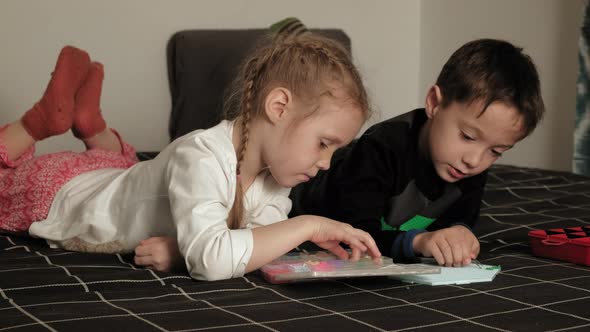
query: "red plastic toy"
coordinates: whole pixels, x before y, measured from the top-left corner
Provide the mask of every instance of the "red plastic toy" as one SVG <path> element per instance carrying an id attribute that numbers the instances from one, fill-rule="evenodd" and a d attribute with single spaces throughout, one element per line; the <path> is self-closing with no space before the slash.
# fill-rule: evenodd
<path id="1" fill-rule="evenodd" d="M 530 231 L 528 234 L 531 240 L 531 247 L 534 255 L 571 262 L 577 264 L 590 266 L 590 226 L 581 226 L 579 227 L 572 227 L 556 229 L 538 230 Z"/>

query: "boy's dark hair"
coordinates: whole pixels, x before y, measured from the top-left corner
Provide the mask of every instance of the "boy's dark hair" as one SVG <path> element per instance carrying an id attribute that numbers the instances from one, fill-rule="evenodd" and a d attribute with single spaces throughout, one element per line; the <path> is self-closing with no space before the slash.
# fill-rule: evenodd
<path id="1" fill-rule="evenodd" d="M 480 100 L 484 101 L 483 113 L 492 102 L 500 101 L 516 107 L 523 118 L 523 127 L 524 137 L 528 136 L 535 128 L 542 118 L 544 111 L 544 105 L 541 95 L 539 77 L 535 66 L 530 57 L 522 52 L 522 48 L 516 47 L 507 41 L 491 39 L 479 39 L 467 43 L 454 52 L 442 68 L 436 83 L 442 91 L 442 106 L 445 107 L 454 102 L 468 103 Z"/>

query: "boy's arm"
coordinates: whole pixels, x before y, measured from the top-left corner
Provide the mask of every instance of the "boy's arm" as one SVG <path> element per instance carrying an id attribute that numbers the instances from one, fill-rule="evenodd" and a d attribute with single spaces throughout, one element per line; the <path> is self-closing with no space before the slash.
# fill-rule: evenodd
<path id="1" fill-rule="evenodd" d="M 384 255 L 391 256 L 392 245 L 397 232 L 382 231 L 380 220 L 387 212 L 393 191 L 395 175 L 399 173 L 395 153 L 386 145 L 372 137 L 363 137 L 352 146 L 340 151 L 333 160 L 332 168 L 305 184 L 295 188 L 292 192 L 293 208 L 291 215 L 310 214 L 323 216 L 348 223 L 369 233 L 374 239 L 379 249 Z"/>
<path id="2" fill-rule="evenodd" d="M 389 201 L 395 189 L 401 162 L 395 149 L 390 142 L 396 142 L 396 140 L 383 134 L 384 130 L 370 128 L 367 132 L 372 133 L 363 135 L 359 140 L 337 152 L 332 159 L 332 164 L 329 170 L 320 172 L 314 179 L 293 189 L 290 197 L 293 201 L 293 209 L 290 216 L 295 216 L 301 214 L 311 214 L 318 215 L 349 223 L 356 227 L 360 227 L 374 234 L 373 229 L 378 229 L 380 225 L 379 219 L 388 211 Z"/>
<path id="3" fill-rule="evenodd" d="M 483 195 L 487 176 L 487 172 L 483 173 L 463 181 L 459 184 L 462 194 L 456 202 L 452 205 L 432 224 L 427 229 L 429 232 L 412 237 L 412 246 L 416 254 L 434 257 L 439 264 L 449 266 L 459 266 L 467 264 L 479 254 L 479 243 L 471 229 L 478 220 L 481 202 Z"/>
<path id="4" fill-rule="evenodd" d="M 487 177 L 487 171 L 483 173 L 463 181 L 460 185 L 460 189 L 462 193 L 458 200 L 454 203 L 425 230 L 411 230 L 406 232 L 400 231 L 392 232 L 393 240 L 390 251 L 382 251 L 388 253 L 396 262 L 410 262 L 415 260 L 417 255 L 423 254 L 415 250 L 415 239 L 417 235 L 425 232 L 434 232 L 454 226 L 464 226 L 470 233 L 479 216 L 480 206 Z M 432 235 L 427 237 L 431 239 Z"/>
<path id="5" fill-rule="evenodd" d="M 290 215 L 311 214 L 319 215 L 346 222 L 371 234 L 383 254 L 392 257 L 397 261 L 410 260 L 414 258 L 411 243 L 416 232 L 407 233 L 399 231 L 383 230 L 381 220 L 389 211 L 391 198 L 399 188 L 405 188 L 407 180 L 406 172 L 408 143 L 408 127 L 406 123 L 389 123 L 385 121 L 368 129 L 358 141 L 340 150 L 334 155 L 330 169 L 319 174 L 312 180 L 293 189 L 290 196 L 293 202 L 293 209 Z"/>

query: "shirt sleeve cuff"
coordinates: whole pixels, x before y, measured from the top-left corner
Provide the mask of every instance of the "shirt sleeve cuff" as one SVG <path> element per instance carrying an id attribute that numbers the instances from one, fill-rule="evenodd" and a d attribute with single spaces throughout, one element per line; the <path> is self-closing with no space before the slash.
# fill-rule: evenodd
<path id="1" fill-rule="evenodd" d="M 427 231 L 419 229 L 415 229 L 404 232 L 400 233 L 394 240 L 393 245 L 391 251 L 393 260 L 397 262 L 402 262 L 415 260 L 416 258 L 413 247 L 413 241 L 416 235 Z"/>
<path id="2" fill-rule="evenodd" d="M 230 235 L 232 239 L 233 251 L 233 257 L 237 264 L 234 265 L 234 269 L 233 273 L 232 278 L 244 276 L 246 267 L 251 257 L 253 249 L 253 237 L 251 229 L 237 229 L 230 231 Z M 238 243 L 238 248 L 234 247 Z"/>

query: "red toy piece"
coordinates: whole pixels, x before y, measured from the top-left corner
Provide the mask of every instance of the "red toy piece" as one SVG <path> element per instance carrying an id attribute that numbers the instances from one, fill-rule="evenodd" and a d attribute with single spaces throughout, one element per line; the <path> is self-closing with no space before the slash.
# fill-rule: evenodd
<path id="1" fill-rule="evenodd" d="M 544 257 L 571 262 L 577 264 L 590 266 L 590 226 L 582 226 L 578 227 L 572 227 L 556 229 L 538 230 L 530 231 L 528 234 L 531 240 L 531 247 L 534 255 Z"/>

